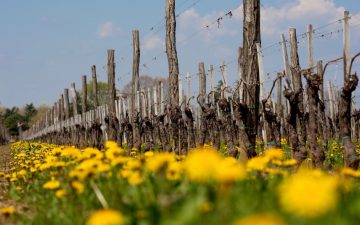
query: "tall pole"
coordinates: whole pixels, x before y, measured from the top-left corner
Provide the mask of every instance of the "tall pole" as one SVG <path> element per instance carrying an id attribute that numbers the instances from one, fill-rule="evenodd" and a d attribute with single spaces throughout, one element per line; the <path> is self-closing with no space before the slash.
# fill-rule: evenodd
<path id="1" fill-rule="evenodd" d="M 133 30 L 132 35 L 133 33 L 133 58 L 132 77 L 132 84 L 131 103 L 131 107 L 130 109 L 132 117 L 136 115 L 135 112 L 136 106 L 135 108 L 136 102 L 136 98 L 135 100 L 136 94 L 139 90 L 140 92 L 139 72 L 140 55 L 139 40 L 139 31 L 137 30 Z M 138 105 L 139 109 L 141 108 L 140 104 L 139 106 Z"/>
<path id="2" fill-rule="evenodd" d="M 291 80 L 294 78 L 291 76 L 291 72 L 290 69 L 288 53 L 286 43 L 285 35 L 283 34 L 281 34 L 281 41 L 282 53 L 284 68 L 285 74 L 285 78 L 288 86 L 291 87 Z"/>
<path id="3" fill-rule="evenodd" d="M 213 65 L 210 65 L 210 68 L 209 73 L 210 77 L 211 93 L 211 101 L 214 106 L 215 102 L 215 98 L 214 87 L 214 76 L 213 78 L 214 74 L 213 75 L 214 70 Z"/>
<path id="4" fill-rule="evenodd" d="M 290 28 L 289 30 L 290 44 L 291 66 L 291 71 L 293 75 L 293 87 L 295 92 L 302 89 L 303 87 L 302 83 L 301 70 L 299 62 L 298 51 L 298 46 L 297 42 L 296 29 L 294 28 Z M 300 112 L 297 116 L 297 127 L 298 131 L 297 131 L 300 144 L 300 146 L 305 146 L 306 142 L 306 124 L 304 118 L 304 107 L 303 100 L 304 102 L 303 94 L 302 92 L 299 96 L 298 108 Z"/>
<path id="5" fill-rule="evenodd" d="M 81 100 L 82 106 L 82 112 L 81 112 L 83 116 L 84 116 L 87 110 L 87 80 L 86 75 L 83 75 L 82 78 L 82 102 Z"/>
<path id="6" fill-rule="evenodd" d="M 94 106 L 95 110 L 99 105 L 98 97 L 97 84 L 97 83 L 96 66 L 94 65 L 93 64 L 91 68 L 92 72 L 92 78 L 93 88 L 92 92 L 93 91 Z"/>
<path id="7" fill-rule="evenodd" d="M 250 114 L 245 124 L 248 128 L 247 132 L 249 137 L 249 141 L 252 147 L 248 146 L 247 153 L 248 157 L 252 157 L 256 155 L 254 148 L 256 144 L 256 137 L 258 128 L 259 118 L 259 96 L 260 92 L 259 81 L 259 72 L 257 54 L 256 43 L 261 43 L 260 26 L 260 8 L 261 10 L 260 0 L 243 0 L 243 14 L 244 12 L 243 21 L 243 52 L 244 66 L 242 70 L 242 79 L 246 82 L 248 90 L 243 92 L 244 101 L 250 110 Z"/>
<path id="8" fill-rule="evenodd" d="M 65 90 L 64 88 L 64 92 L 65 108 L 65 117 L 67 121 L 70 117 L 70 113 L 69 100 L 69 95 L 67 87 Z"/>
<path id="9" fill-rule="evenodd" d="M 199 92 L 200 96 L 199 99 L 201 104 L 204 104 L 206 100 L 206 81 L 205 70 L 204 63 L 202 62 L 200 63 L 199 64 Z"/>
<path id="10" fill-rule="evenodd" d="M 165 0 L 166 4 L 166 50 L 168 62 L 169 72 L 169 92 L 170 104 L 173 106 L 177 106 L 179 102 L 179 98 L 178 73 L 179 75 L 178 60 L 176 46 L 176 28 L 175 5 L 175 0 Z"/>
<path id="11" fill-rule="evenodd" d="M 117 135 L 114 129 L 113 129 L 115 122 L 116 115 L 115 100 L 116 93 L 115 86 L 115 67 L 114 50 L 112 49 L 108 49 L 108 109 L 109 125 L 108 140 L 116 141 L 116 135 Z"/>
<path id="12" fill-rule="evenodd" d="M 344 11 L 343 33 L 343 53 L 344 71 L 344 81 L 347 80 L 350 74 L 349 75 L 350 70 L 349 72 L 351 58 L 350 53 L 350 38 L 349 19 L 350 19 L 349 15 L 349 11 Z"/>
<path id="13" fill-rule="evenodd" d="M 72 83 L 71 86 L 71 91 L 73 99 L 73 114 L 74 116 L 78 114 L 78 104 L 77 93 L 75 85 L 75 83 Z"/>
<path id="14" fill-rule="evenodd" d="M 238 49 L 238 79 L 240 87 L 239 85 L 238 90 L 239 100 L 242 104 L 243 102 L 243 82 L 241 82 L 242 77 L 243 77 L 242 73 L 242 69 L 244 65 L 243 56 L 243 49 L 244 48 L 240 47 Z"/>
<path id="15" fill-rule="evenodd" d="M 190 81 L 191 76 L 190 78 L 190 74 L 188 71 L 186 77 L 187 89 L 187 93 L 186 91 L 187 95 L 186 93 L 187 97 L 186 100 L 188 101 L 190 99 L 191 95 L 191 88 L 190 84 L 191 80 Z"/>
<path id="16" fill-rule="evenodd" d="M 314 55 L 313 50 L 314 52 L 313 45 L 313 28 L 312 24 L 309 24 L 307 30 L 308 36 L 307 34 L 308 50 L 308 64 L 309 68 L 312 68 L 314 65 Z"/>

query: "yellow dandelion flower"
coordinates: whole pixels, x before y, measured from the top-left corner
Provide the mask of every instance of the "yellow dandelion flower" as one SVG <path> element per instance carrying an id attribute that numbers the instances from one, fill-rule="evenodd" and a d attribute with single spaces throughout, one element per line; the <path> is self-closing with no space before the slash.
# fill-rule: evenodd
<path id="1" fill-rule="evenodd" d="M 173 154 L 169 153 L 159 153 L 161 154 L 156 154 L 152 157 L 147 160 L 146 164 L 146 168 L 150 171 L 155 173 L 161 170 L 166 167 L 169 163 L 175 161 L 175 158 Z"/>
<path id="2" fill-rule="evenodd" d="M 181 178 L 182 168 L 182 164 L 178 162 L 173 162 L 171 163 L 170 163 L 167 169 L 166 174 L 166 178 L 173 181 L 178 180 Z"/>
<path id="3" fill-rule="evenodd" d="M 136 159 L 132 159 L 128 161 L 124 167 L 126 169 L 132 170 L 139 169 L 141 168 L 141 164 L 140 160 Z"/>
<path id="4" fill-rule="evenodd" d="M 200 182 L 205 182 L 212 178 L 213 178 L 214 175 L 217 169 L 218 164 L 221 162 L 221 156 L 214 150 L 196 150 L 192 152 L 191 152 L 185 160 L 184 164 L 184 168 L 187 176 L 190 180 Z"/>
<path id="5" fill-rule="evenodd" d="M 279 187 L 279 198 L 280 204 L 284 210 L 299 216 L 310 218 L 316 217 L 325 214 L 336 207 L 338 200 L 338 195 L 337 191 L 339 184 L 337 177 L 328 175 L 319 170 L 308 170 L 304 169 L 284 180 Z"/>
<path id="6" fill-rule="evenodd" d="M 282 162 L 282 166 L 287 167 L 289 166 L 293 166 L 297 164 L 297 161 L 294 159 L 287 159 L 289 160 L 285 160 Z"/>
<path id="7" fill-rule="evenodd" d="M 287 171 L 277 168 L 266 168 L 265 167 L 264 172 L 269 174 L 272 175 L 287 175 L 288 173 Z"/>
<path id="8" fill-rule="evenodd" d="M 75 189 L 78 194 L 79 194 L 83 193 L 84 189 L 84 184 L 78 181 L 72 181 L 71 184 L 71 186 Z"/>
<path id="9" fill-rule="evenodd" d="M 122 225 L 124 222 L 124 216 L 119 212 L 115 210 L 111 209 L 102 209 L 95 212 L 90 215 L 86 222 L 86 225 Z"/>
<path id="10" fill-rule="evenodd" d="M 44 184 L 43 183 L 43 188 L 46 189 L 52 190 L 57 189 L 60 187 L 60 183 L 57 179 L 56 181 L 55 178 L 52 178 L 52 179 Z"/>
<path id="11" fill-rule="evenodd" d="M 77 149 L 74 147 L 67 147 L 62 150 L 61 155 L 63 157 L 65 157 L 73 159 L 77 159 L 81 157 L 81 152 Z"/>
<path id="12" fill-rule="evenodd" d="M 273 160 L 278 159 L 278 160 L 283 158 L 283 153 L 282 149 L 278 148 L 271 148 L 265 151 L 265 157 L 267 157 L 271 160 Z"/>
<path id="13" fill-rule="evenodd" d="M 111 147 L 113 148 L 108 148 L 105 152 L 105 157 L 110 160 L 112 161 L 112 160 L 116 159 L 125 153 L 125 151 L 119 147 Z"/>
<path id="14" fill-rule="evenodd" d="M 19 171 L 18 174 L 19 175 L 23 177 L 26 175 L 26 170 L 23 169 Z"/>
<path id="15" fill-rule="evenodd" d="M 358 170 L 354 170 L 350 168 L 344 168 L 341 170 L 341 174 L 345 175 L 346 176 L 354 177 L 359 178 L 360 176 L 360 171 Z"/>
<path id="16" fill-rule="evenodd" d="M 111 165 L 114 166 L 121 165 L 127 162 L 130 158 L 122 156 L 115 158 L 111 160 Z"/>
<path id="17" fill-rule="evenodd" d="M 89 148 L 85 148 L 82 154 L 84 158 L 88 158 L 89 160 L 89 158 L 102 159 L 104 156 L 103 152 L 102 152 L 97 149 L 88 147 Z"/>
<path id="18" fill-rule="evenodd" d="M 250 158 L 252 159 L 248 160 L 246 167 L 248 171 L 262 171 L 267 167 L 270 160 L 268 157 L 258 156 L 259 157 Z"/>
<path id="19" fill-rule="evenodd" d="M 122 170 L 121 170 L 119 174 L 120 174 L 121 177 L 126 178 L 130 176 L 131 172 L 132 171 L 124 169 Z"/>
<path id="20" fill-rule="evenodd" d="M 116 142 L 112 141 L 106 141 L 105 143 L 105 147 L 106 149 L 117 148 L 118 146 Z"/>
<path id="21" fill-rule="evenodd" d="M 26 154 L 24 153 L 21 153 L 17 154 L 17 156 L 20 160 L 21 159 L 26 157 Z"/>
<path id="22" fill-rule="evenodd" d="M 144 156 L 147 158 L 153 157 L 155 153 L 152 151 L 148 151 L 144 153 Z"/>
<path id="23" fill-rule="evenodd" d="M 269 214 L 258 214 L 256 215 L 252 215 L 240 220 L 239 220 L 232 224 L 235 225 L 285 225 L 285 224 L 282 220 L 282 219 L 277 216 Z"/>
<path id="24" fill-rule="evenodd" d="M 244 167 L 240 164 L 238 162 L 235 158 L 229 157 L 224 159 L 220 162 L 216 168 L 215 175 L 214 173 L 216 180 L 217 180 L 223 183 L 229 183 L 241 180 L 246 177 L 246 172 Z"/>
<path id="25" fill-rule="evenodd" d="M 286 145 L 287 144 L 287 140 L 285 138 L 281 138 L 281 145 Z"/>
<path id="26" fill-rule="evenodd" d="M 57 190 L 55 193 L 55 196 L 60 199 L 64 197 L 67 193 L 66 190 L 62 189 L 60 189 L 61 190 Z"/>
<path id="27" fill-rule="evenodd" d="M 128 178 L 128 181 L 130 185 L 136 186 L 142 183 L 143 181 L 143 179 L 140 173 L 141 172 L 136 171 L 131 173 L 130 174 Z"/>
<path id="28" fill-rule="evenodd" d="M 7 207 L 1 208 L 1 214 L 5 216 L 6 217 L 13 215 L 16 211 L 14 207 L 10 206 L 11 207 Z"/>

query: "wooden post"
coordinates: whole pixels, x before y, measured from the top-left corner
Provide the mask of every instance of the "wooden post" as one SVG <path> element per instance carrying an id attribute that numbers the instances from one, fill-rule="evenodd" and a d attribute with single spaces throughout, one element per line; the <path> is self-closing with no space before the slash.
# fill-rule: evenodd
<path id="1" fill-rule="evenodd" d="M 260 0 L 244 0 L 243 3 L 243 19 L 243 49 L 244 61 L 244 65 L 242 74 L 244 82 L 248 83 L 247 84 L 248 90 L 243 92 L 244 102 L 248 106 L 250 110 L 250 114 L 245 124 L 248 128 L 248 132 L 249 142 L 251 146 L 246 146 L 247 157 L 252 157 L 256 156 L 255 148 L 256 144 L 256 137 L 258 128 L 259 120 L 259 104 L 260 106 L 259 97 L 259 70 L 258 66 L 257 59 L 256 43 L 261 43 L 260 26 L 260 8 L 261 10 Z"/>
<path id="2" fill-rule="evenodd" d="M 281 42 L 280 42 L 282 47 L 282 51 L 283 61 L 285 73 L 286 82 L 288 86 L 288 88 L 291 88 L 291 80 L 293 80 L 293 78 L 290 69 L 288 54 L 286 43 L 285 35 L 283 33 L 281 36 Z"/>
<path id="3" fill-rule="evenodd" d="M 314 52 L 313 45 L 313 28 L 312 24 L 309 24 L 307 30 L 307 34 L 308 50 L 308 64 L 309 68 L 312 68 L 314 65 L 314 55 L 313 50 Z"/>
<path id="4" fill-rule="evenodd" d="M 277 100 L 276 109 L 276 113 L 280 121 L 280 136 L 281 138 L 284 134 L 283 133 L 285 125 L 285 118 L 284 107 L 282 103 L 283 102 L 282 93 L 282 77 L 280 77 L 284 74 L 280 73 L 277 73 L 277 75 L 279 78 L 277 81 Z M 287 103 L 288 105 L 288 102 Z"/>
<path id="5" fill-rule="evenodd" d="M 136 92 L 136 111 L 140 113 L 139 115 L 141 116 L 141 111 L 142 113 L 141 108 L 141 95 L 140 90 Z"/>
<path id="6" fill-rule="evenodd" d="M 277 102 L 276 111 L 277 115 L 281 118 L 282 114 L 282 76 L 281 78 L 282 74 L 283 73 L 277 73 L 277 77 L 279 78 L 277 81 Z"/>
<path id="7" fill-rule="evenodd" d="M 92 72 L 93 90 L 92 89 L 93 93 L 94 105 L 94 109 L 96 109 L 99 105 L 98 97 L 97 84 L 97 83 L 96 66 L 94 65 L 93 64 L 91 68 Z"/>
<path id="8" fill-rule="evenodd" d="M 57 109 L 56 105 L 57 107 L 56 103 L 57 105 L 56 101 L 52 107 L 52 120 L 53 124 L 56 124 L 57 120 L 56 117 L 57 119 L 56 112 L 57 114 Z"/>
<path id="9" fill-rule="evenodd" d="M 176 28 L 175 5 L 175 0 L 165 0 L 166 4 L 166 41 L 166 50 L 168 62 L 169 72 L 169 91 L 170 105 L 174 106 L 178 105 L 179 101 L 178 82 L 178 73 L 179 75 L 178 60 L 176 46 Z"/>
<path id="10" fill-rule="evenodd" d="M 115 69 L 114 50 L 112 49 L 108 49 L 108 100 L 108 110 L 109 110 L 108 114 L 110 127 L 108 129 L 108 140 L 116 141 L 116 131 L 114 130 L 112 125 L 116 124 L 115 123 L 116 108 L 115 107 L 115 98 L 116 94 L 115 85 Z"/>
<path id="11" fill-rule="evenodd" d="M 63 121 L 65 117 L 64 102 L 64 96 L 65 95 L 61 94 L 60 101 L 60 120 Z"/>
<path id="12" fill-rule="evenodd" d="M 296 91 L 303 87 L 302 86 L 301 75 L 301 71 L 299 63 L 298 50 L 296 33 L 296 29 L 294 28 L 290 28 L 289 30 L 290 42 L 291 50 L 290 48 L 291 60 L 291 72 L 293 75 L 293 86 L 295 91 Z M 302 96 L 300 101 L 303 102 L 303 98 Z M 303 109 L 303 106 L 301 106 L 301 109 Z"/>
<path id="13" fill-rule="evenodd" d="M 291 66 L 291 72 L 293 75 L 293 87 L 295 92 L 299 91 L 297 90 L 303 89 L 302 83 L 301 70 L 299 63 L 297 39 L 296 33 L 296 29 L 294 28 L 290 28 L 289 31 L 290 42 Z M 303 113 L 304 113 L 303 95 L 302 92 L 299 96 L 299 100 L 298 105 L 299 112 L 297 116 L 297 132 L 299 140 L 300 146 L 305 146 L 306 140 L 306 125 L 304 119 Z"/>
<path id="14" fill-rule="evenodd" d="M 323 68 L 323 64 L 322 60 L 318 60 L 320 61 L 317 61 L 317 73 L 320 77 L 321 79 L 321 83 L 319 87 L 319 92 L 321 102 L 322 101 L 324 101 L 324 85 Z"/>
<path id="15" fill-rule="evenodd" d="M 159 85 L 160 83 L 160 113 L 163 114 L 164 112 L 164 85 L 162 81 L 160 81 Z"/>
<path id="16" fill-rule="evenodd" d="M 262 53 L 260 45 L 260 43 L 256 43 L 257 56 L 259 71 L 260 92 L 259 95 L 261 100 L 262 100 L 266 98 L 265 95 L 264 80 L 265 80 L 263 64 L 262 57 Z M 268 143 L 267 136 L 267 129 L 268 125 L 265 119 L 264 120 L 265 116 L 263 107 L 260 107 L 263 109 L 261 109 L 263 124 L 262 132 L 263 134 L 263 139 L 265 147 L 267 146 L 267 141 Z"/>
<path id="17" fill-rule="evenodd" d="M 330 117 L 333 122 L 334 120 L 334 114 L 335 116 L 334 110 L 335 106 L 334 108 L 334 101 L 333 90 L 331 80 L 328 80 L 328 89 L 329 101 L 329 105 Z"/>
<path id="18" fill-rule="evenodd" d="M 139 37 L 139 31 L 137 30 L 133 30 L 132 35 L 133 33 L 133 58 L 132 77 L 132 85 L 131 104 L 131 115 L 134 116 L 136 115 L 135 110 L 135 104 L 136 106 L 135 100 L 136 102 L 135 96 L 138 91 L 140 91 L 139 71 L 140 56 Z M 137 109 L 141 109 L 141 105 L 138 105 L 139 108 Z"/>
<path id="19" fill-rule="evenodd" d="M 178 87 L 179 95 L 179 103 L 178 103 L 180 106 L 183 100 L 182 91 L 182 80 L 180 72 L 178 75 L 178 83 L 179 89 Z"/>
<path id="20" fill-rule="evenodd" d="M 139 31 L 137 30 L 133 30 L 132 35 L 133 33 L 133 59 L 132 78 L 131 99 L 130 114 L 130 118 L 134 118 L 135 114 L 136 116 L 135 109 L 137 108 L 136 105 L 138 104 L 137 93 L 140 89 L 139 72 L 140 56 Z"/>
<path id="21" fill-rule="evenodd" d="M 153 88 L 153 97 L 154 113 L 156 115 L 158 115 L 158 106 L 157 91 L 157 87 L 156 84 Z"/>
<path id="22" fill-rule="evenodd" d="M 87 110 L 87 80 L 86 75 L 83 75 L 82 78 L 82 114 L 84 117 Z"/>
<path id="23" fill-rule="evenodd" d="M 202 62 L 200 63 L 199 64 L 199 93 L 200 95 L 199 100 L 201 105 L 203 105 L 205 103 L 206 99 L 206 79 L 204 63 Z"/>
<path id="24" fill-rule="evenodd" d="M 188 101 L 190 99 L 191 95 L 191 91 L 190 86 L 191 88 L 190 84 L 191 80 L 190 74 L 188 71 L 186 77 L 187 86 L 187 90 L 186 94 L 187 92 L 186 96 L 187 94 L 186 101 Z"/>
<path id="25" fill-rule="evenodd" d="M 145 103 L 146 99 L 146 95 L 144 87 L 143 89 L 142 87 L 139 94 L 140 100 L 140 110 L 142 118 L 144 118 L 146 115 L 146 105 Z"/>
<path id="26" fill-rule="evenodd" d="M 258 61 L 259 71 L 260 91 L 260 99 L 265 99 L 265 93 L 264 82 L 265 80 L 264 71 L 262 57 L 262 53 L 260 45 L 260 43 L 256 43 L 257 52 L 258 58 L 257 56 Z"/>
<path id="27" fill-rule="evenodd" d="M 78 114 L 78 107 L 77 92 L 75 87 L 75 83 L 72 83 L 71 86 L 71 90 L 73 101 L 73 114 L 74 116 Z"/>
<path id="28" fill-rule="evenodd" d="M 349 72 L 351 58 L 350 51 L 350 36 L 349 21 L 350 17 L 349 15 L 349 11 L 344 11 L 343 33 L 343 50 L 344 76 L 344 81 L 347 80 L 350 74 L 349 75 L 350 70 Z"/>
<path id="29" fill-rule="evenodd" d="M 210 65 L 209 75 L 210 77 L 211 96 L 211 101 L 213 105 L 215 104 L 215 100 L 214 85 L 214 72 L 213 74 L 214 70 L 213 65 Z"/>
<path id="30" fill-rule="evenodd" d="M 61 120 L 61 101 L 59 98 L 56 105 L 57 113 L 56 117 L 57 115 L 57 121 L 60 122 Z"/>
<path id="31" fill-rule="evenodd" d="M 137 112 L 139 112 L 141 117 L 142 112 L 141 109 L 142 107 L 140 101 L 141 96 L 140 89 L 139 71 L 140 57 L 140 50 L 139 35 L 139 31 L 134 29 L 132 33 L 133 37 L 133 56 L 132 77 L 131 104 L 130 111 L 130 115 L 132 128 L 132 132 L 133 146 L 131 146 L 139 149 L 141 145 L 140 136 L 140 131 L 139 124 L 136 123 Z"/>
<path id="32" fill-rule="evenodd" d="M 228 87 L 227 81 L 226 66 L 225 61 L 222 62 L 221 70 L 223 82 L 222 90 Z M 226 89 L 224 92 L 223 92 L 221 92 L 222 97 L 226 98 L 226 100 L 228 96 L 227 91 Z M 223 93 L 224 93 L 224 97 L 223 94 Z"/>
<path id="33" fill-rule="evenodd" d="M 238 91 L 239 99 L 240 103 L 243 103 L 243 82 L 241 82 L 242 77 L 243 77 L 242 73 L 244 65 L 243 53 L 243 49 L 244 48 L 240 47 L 238 49 L 238 78 L 239 84 Z"/>
<path id="34" fill-rule="evenodd" d="M 147 110 L 147 115 L 150 119 L 151 115 L 151 107 L 152 103 L 151 98 L 151 90 L 150 86 L 147 90 L 147 102 L 146 100 L 147 104 L 146 106 Z"/>
<path id="35" fill-rule="evenodd" d="M 67 88 L 65 89 L 64 90 L 65 106 L 65 117 L 67 121 L 70 117 L 70 113 L 69 100 L 69 95 L 68 91 L 69 92 Z"/>

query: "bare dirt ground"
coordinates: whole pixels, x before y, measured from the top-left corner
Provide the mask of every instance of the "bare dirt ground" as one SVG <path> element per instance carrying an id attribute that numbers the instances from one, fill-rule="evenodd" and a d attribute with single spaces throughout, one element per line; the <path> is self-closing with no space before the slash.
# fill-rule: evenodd
<path id="1" fill-rule="evenodd" d="M 15 202 L 9 199 L 8 196 L 7 192 L 8 182 L 0 176 L 0 208 L 12 206 L 16 209 Z M 0 146 L 0 172 L 5 172 L 9 170 L 10 169 L 9 164 L 11 160 L 11 154 L 10 145 L 6 145 L 4 146 Z M 0 215 L 0 224 L 3 225 L 12 225 L 16 224 L 10 219 L 12 218 L 5 218 L 5 216 L 1 214 Z"/>

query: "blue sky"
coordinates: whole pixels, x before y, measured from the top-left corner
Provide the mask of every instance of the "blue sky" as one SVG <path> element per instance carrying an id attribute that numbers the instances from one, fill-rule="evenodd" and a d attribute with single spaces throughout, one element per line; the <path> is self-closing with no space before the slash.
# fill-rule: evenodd
<path id="1" fill-rule="evenodd" d="M 0 106 L 19 106 L 32 102 L 36 105 L 45 104 L 51 105 L 57 100 L 64 89 L 74 82 L 80 87 L 82 75 L 87 74 L 90 80 L 90 66 L 95 63 L 100 80 L 106 81 L 107 48 L 115 48 L 116 60 L 116 86 L 120 89 L 129 82 L 132 63 L 131 33 L 133 29 L 140 29 L 141 51 L 141 73 L 153 76 L 167 76 L 167 63 L 164 51 L 164 34 L 163 23 L 165 0 L 109 0 L 105 1 L 87 0 L 72 1 L 68 0 L 56 1 L 35 0 L 29 1 L 22 0 L 12 1 L 0 0 Z M 351 25 L 351 50 L 353 54 L 360 51 L 360 4 L 358 0 L 266 0 L 262 0 L 262 36 L 263 58 L 266 76 L 266 85 L 269 85 L 276 72 L 283 70 L 280 49 L 278 43 L 281 32 L 288 36 L 288 27 L 295 27 L 300 34 L 306 31 L 307 24 L 312 23 L 316 29 L 314 42 L 315 48 L 315 59 L 329 60 L 342 54 L 342 25 L 335 20 L 342 18 L 342 13 L 346 8 L 352 14 Z M 211 63 L 216 67 L 215 79 L 220 80 L 219 65 L 223 60 L 227 65 L 229 83 L 233 84 L 237 77 L 236 66 L 237 49 L 242 43 L 242 0 L 177 0 L 178 9 L 177 30 L 178 54 L 181 74 L 192 73 L 193 94 L 196 94 L 198 62 L 204 61 L 207 69 Z M 299 52 L 302 67 L 307 67 L 306 51 L 306 40 L 299 35 Z M 341 63 L 329 68 L 328 79 L 335 79 L 341 84 Z M 220 17 L 224 17 L 219 28 L 216 20 Z M 224 16 L 230 9 L 233 17 Z M 355 65 L 354 69 L 360 70 L 360 62 Z M 210 29 L 205 28 L 208 24 Z"/>

